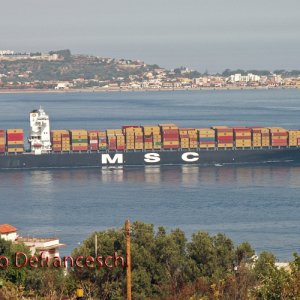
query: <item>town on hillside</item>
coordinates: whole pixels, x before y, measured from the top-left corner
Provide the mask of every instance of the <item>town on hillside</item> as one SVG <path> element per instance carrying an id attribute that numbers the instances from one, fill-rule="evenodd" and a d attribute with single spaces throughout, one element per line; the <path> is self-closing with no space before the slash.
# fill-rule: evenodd
<path id="1" fill-rule="evenodd" d="M 168 70 L 157 65 L 151 65 L 138 60 L 107 58 L 89 55 L 73 55 L 70 50 L 51 51 L 47 53 L 34 52 L 30 53 L 21 53 L 10 50 L 0 50 L 0 91 L 13 90 L 83 90 L 102 91 L 159 90 L 181 90 L 204 89 L 224 89 L 267 88 L 281 87 L 286 88 L 300 88 L 300 71 L 296 70 L 291 71 L 281 70 L 270 71 L 266 70 L 226 70 L 220 74 L 203 73 L 184 67 Z"/>

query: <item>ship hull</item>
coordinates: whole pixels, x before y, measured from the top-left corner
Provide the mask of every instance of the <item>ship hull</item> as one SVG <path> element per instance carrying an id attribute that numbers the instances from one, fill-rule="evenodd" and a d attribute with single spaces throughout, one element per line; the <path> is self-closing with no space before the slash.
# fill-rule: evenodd
<path id="1" fill-rule="evenodd" d="M 110 152 L 93 152 L 71 153 L 52 153 L 39 155 L 35 155 L 30 153 L 16 154 L 0 154 L 0 170 L 19 169 L 40 169 L 63 168 L 98 167 L 121 166 L 167 165 L 190 164 L 206 165 L 227 164 L 244 164 L 281 162 L 300 163 L 300 148 L 282 148 L 280 149 L 243 149 L 221 150 L 184 150 L 162 151 Z"/>

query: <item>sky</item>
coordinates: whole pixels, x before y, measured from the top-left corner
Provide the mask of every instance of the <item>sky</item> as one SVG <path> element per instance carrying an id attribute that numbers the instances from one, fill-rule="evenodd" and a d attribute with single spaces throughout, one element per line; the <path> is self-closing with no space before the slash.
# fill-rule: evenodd
<path id="1" fill-rule="evenodd" d="M 0 0 L 0 49 L 8 49 L 18 51 L 38 51 L 47 52 L 51 50 L 70 49 L 72 53 L 97 55 L 105 57 L 140 59 L 148 63 L 156 63 L 163 67 L 171 69 L 182 66 L 201 71 L 221 72 L 225 69 L 266 69 L 270 70 L 281 69 L 291 70 L 300 68 L 300 0 L 182 0 L 87 0 L 83 1 L 73 0 L 17 0 L 11 1 Z"/>

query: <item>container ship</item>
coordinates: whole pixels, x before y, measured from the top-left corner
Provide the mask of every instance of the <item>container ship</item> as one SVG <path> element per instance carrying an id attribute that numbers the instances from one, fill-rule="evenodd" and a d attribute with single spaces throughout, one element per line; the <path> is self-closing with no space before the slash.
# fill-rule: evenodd
<path id="1" fill-rule="evenodd" d="M 0 169 L 38 169 L 61 168 L 101 167 L 190 164 L 209 165 L 284 162 L 291 162 L 296 163 L 300 162 L 300 130 L 289 130 L 279 127 L 238 127 L 216 126 L 208 128 L 179 128 L 175 124 L 139 125 L 125 125 L 118 129 L 94 130 L 51 130 L 49 117 L 42 108 L 30 112 L 30 131 L 27 148 L 24 141 L 24 130 L 15 128 L 5 129 L 0 129 Z"/>

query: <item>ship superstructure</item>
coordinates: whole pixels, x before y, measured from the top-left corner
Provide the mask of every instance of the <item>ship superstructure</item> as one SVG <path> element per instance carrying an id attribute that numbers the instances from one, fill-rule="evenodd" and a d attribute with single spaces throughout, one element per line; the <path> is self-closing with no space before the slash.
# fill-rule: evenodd
<path id="1" fill-rule="evenodd" d="M 37 110 L 33 110 L 30 114 L 30 126 L 31 128 L 29 140 L 31 152 L 35 154 L 35 155 L 39 155 L 43 153 L 49 153 L 51 150 L 50 126 L 50 124 L 49 117 L 41 107 Z"/>

